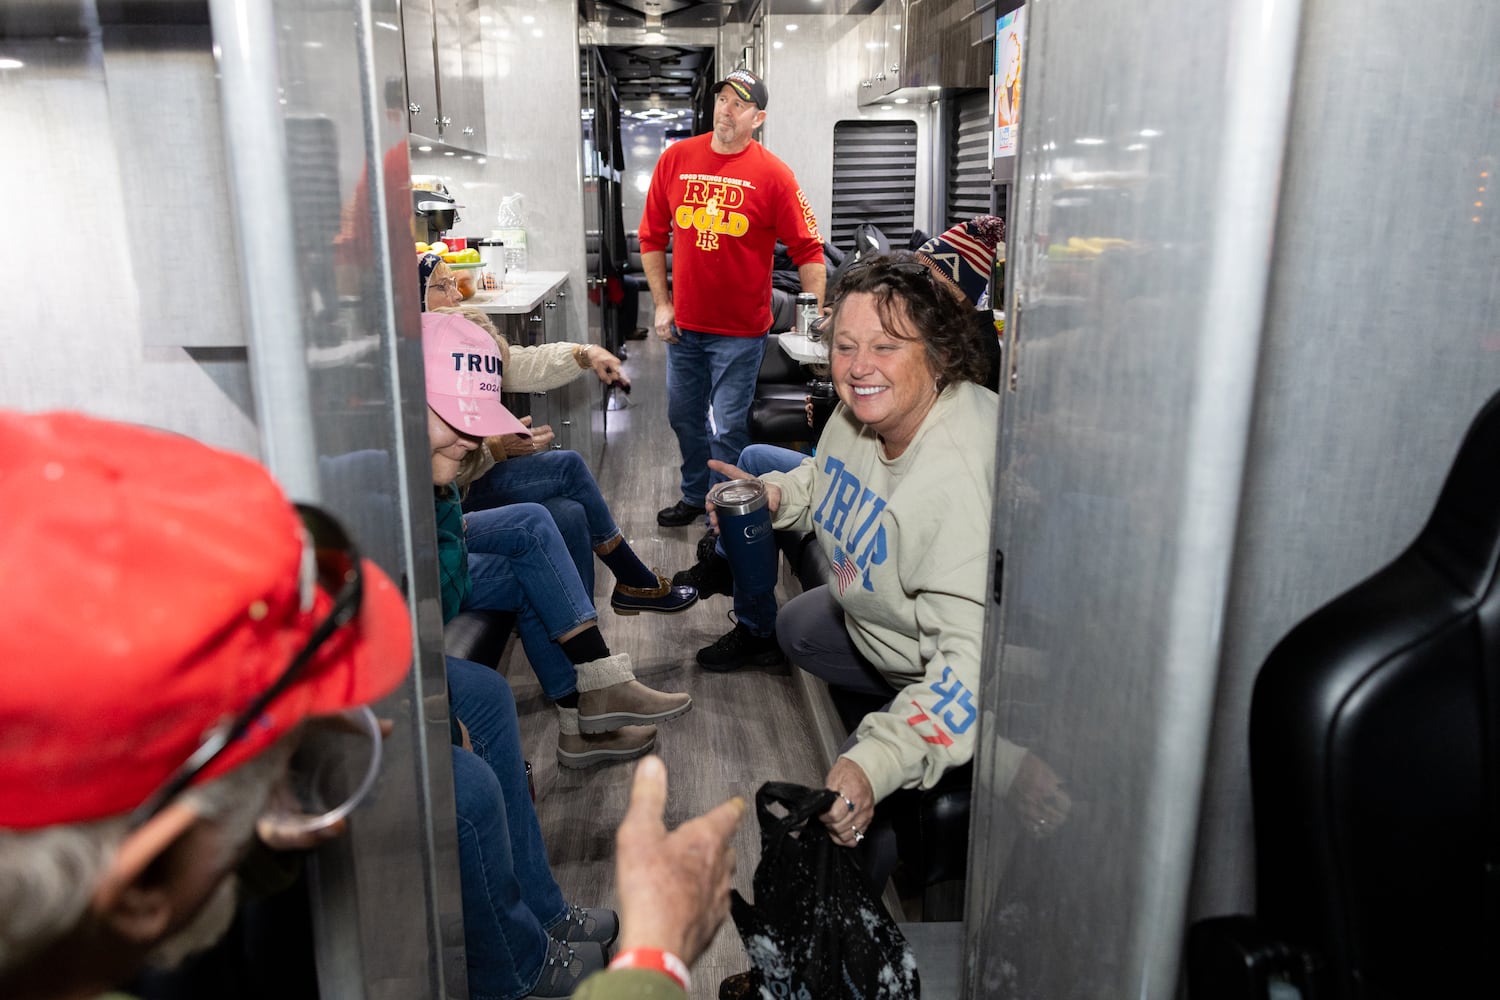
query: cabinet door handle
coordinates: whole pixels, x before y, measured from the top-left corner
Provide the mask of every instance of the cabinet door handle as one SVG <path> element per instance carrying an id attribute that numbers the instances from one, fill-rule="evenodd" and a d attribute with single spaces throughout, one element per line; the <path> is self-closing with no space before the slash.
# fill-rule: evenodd
<path id="1" fill-rule="evenodd" d="M 465 127 L 462 131 L 465 136 L 473 136 L 475 133 L 475 129 L 472 127 Z"/>
<path id="2" fill-rule="evenodd" d="M 415 102 L 411 102 L 408 107 L 409 113 L 416 114 L 421 113 L 421 105 Z"/>

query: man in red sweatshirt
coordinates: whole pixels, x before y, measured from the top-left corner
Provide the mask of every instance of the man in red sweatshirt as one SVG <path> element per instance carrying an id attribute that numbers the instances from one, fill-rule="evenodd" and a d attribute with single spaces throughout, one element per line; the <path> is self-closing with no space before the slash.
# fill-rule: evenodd
<path id="1" fill-rule="evenodd" d="M 784 242 L 798 268 L 803 291 L 816 295 L 820 310 L 827 276 L 815 216 L 791 169 L 751 137 L 765 120 L 768 91 L 763 81 L 747 69 L 737 69 L 716 85 L 712 132 L 675 143 L 664 152 L 655 168 L 639 230 L 643 267 L 655 304 L 655 331 L 668 345 L 668 415 L 682 454 L 680 499 L 657 514 L 660 526 L 685 526 L 704 516 L 710 458 L 732 463 L 749 441 L 748 415 L 771 321 L 770 280 L 776 241 Z M 668 288 L 666 254 L 670 242 L 673 253 L 672 287 Z"/>

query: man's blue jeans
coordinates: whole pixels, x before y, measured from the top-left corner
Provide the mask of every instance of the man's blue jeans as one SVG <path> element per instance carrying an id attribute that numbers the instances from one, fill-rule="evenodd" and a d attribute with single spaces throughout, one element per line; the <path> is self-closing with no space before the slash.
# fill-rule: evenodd
<path id="1" fill-rule="evenodd" d="M 736 581 L 733 597 L 735 620 L 754 635 L 762 637 L 771 635 L 776 631 L 777 606 L 774 590 L 757 593 L 746 592 Z M 756 477 L 770 471 L 789 472 L 809 457 L 803 453 L 774 445 L 754 444 L 743 449 L 734 465 Z M 725 554 L 721 541 L 715 544 L 715 552 L 722 558 Z"/>
<path id="2" fill-rule="evenodd" d="M 709 485 L 724 478 L 716 475 L 711 479 L 707 463 L 710 458 L 732 463 L 750 442 L 748 418 L 767 337 L 735 337 L 678 329 L 679 343 L 667 345 L 668 420 L 678 440 L 682 458 L 681 487 L 683 502 L 702 507 Z"/>
<path id="3" fill-rule="evenodd" d="M 541 504 L 551 512 L 587 593 L 594 594 L 594 548 L 618 537 L 621 533 L 595 479 L 580 455 L 572 450 L 550 450 L 501 462 L 472 484 L 464 501 L 464 511 L 471 512 L 515 503 L 528 502 Z"/>
<path id="4" fill-rule="evenodd" d="M 555 640 L 584 623 L 598 621 L 590 592 L 586 591 L 550 512 L 537 503 L 520 503 L 464 515 L 472 589 L 462 608 L 518 611 L 518 629 L 526 656 L 546 695 L 554 701 L 576 691 L 576 669 Z"/>
<path id="5" fill-rule="evenodd" d="M 474 753 L 452 748 L 463 911 L 470 996 L 474 1000 L 513 1000 L 528 994 L 540 978 L 547 952 L 547 928 L 565 918 L 568 907 L 551 872 L 528 786 L 514 698 L 506 682 L 495 670 L 451 657 L 446 659 L 451 708 L 468 730 Z"/>

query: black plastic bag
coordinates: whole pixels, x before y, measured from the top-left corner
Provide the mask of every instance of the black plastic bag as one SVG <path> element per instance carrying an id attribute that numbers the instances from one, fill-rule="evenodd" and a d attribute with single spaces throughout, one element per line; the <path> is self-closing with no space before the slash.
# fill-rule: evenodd
<path id="1" fill-rule="evenodd" d="M 753 878 L 755 904 L 748 903 L 736 890 L 732 895 L 732 916 L 753 965 L 752 974 L 762 997 L 795 1000 L 901 1000 L 920 996 L 916 960 L 899 928 L 869 890 L 850 851 L 835 844 L 818 817 L 829 809 L 837 793 L 783 782 L 768 782 L 757 791 L 756 806 L 761 832 L 762 855 Z M 777 816 L 774 805 L 786 811 Z"/>

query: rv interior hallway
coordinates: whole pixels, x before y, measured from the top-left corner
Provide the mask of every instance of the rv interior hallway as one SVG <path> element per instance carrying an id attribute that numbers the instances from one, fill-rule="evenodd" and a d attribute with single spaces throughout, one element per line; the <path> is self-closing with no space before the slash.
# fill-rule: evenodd
<path id="1" fill-rule="evenodd" d="M 737 793 L 751 806 L 734 841 L 739 859 L 734 885 L 747 897 L 759 850 L 753 803 L 755 791 L 765 780 L 778 779 L 819 786 L 826 769 L 812 734 L 813 726 L 789 667 L 748 669 L 722 675 L 698 668 L 693 654 L 731 628 L 729 597 L 714 596 L 677 615 L 618 616 L 607 605 L 614 577 L 596 562 L 596 606 L 601 608 L 599 625 L 613 652 L 629 652 L 639 679 L 656 689 L 690 692 L 695 703 L 689 714 L 660 726 L 655 752 L 665 760 L 670 776 L 666 823 L 671 828 Z M 533 768 L 539 817 L 554 871 L 567 899 L 575 904 L 615 906 L 613 833 L 625 810 L 632 763 L 578 771 L 559 768 L 555 758 L 557 718 L 526 663 L 519 643 L 513 641 L 502 666 L 516 693 L 527 757 Z M 704 527 L 661 528 L 654 514 L 678 498 L 678 448 L 666 419 L 664 343 L 653 337 L 629 343 L 625 370 L 634 385 L 627 409 L 610 412 L 608 442 L 596 477 L 624 535 L 643 560 L 668 575 L 691 564 Z M 748 969 L 748 962 L 732 923 L 728 920 L 694 970 L 692 997 L 714 998 L 722 977 Z"/>

